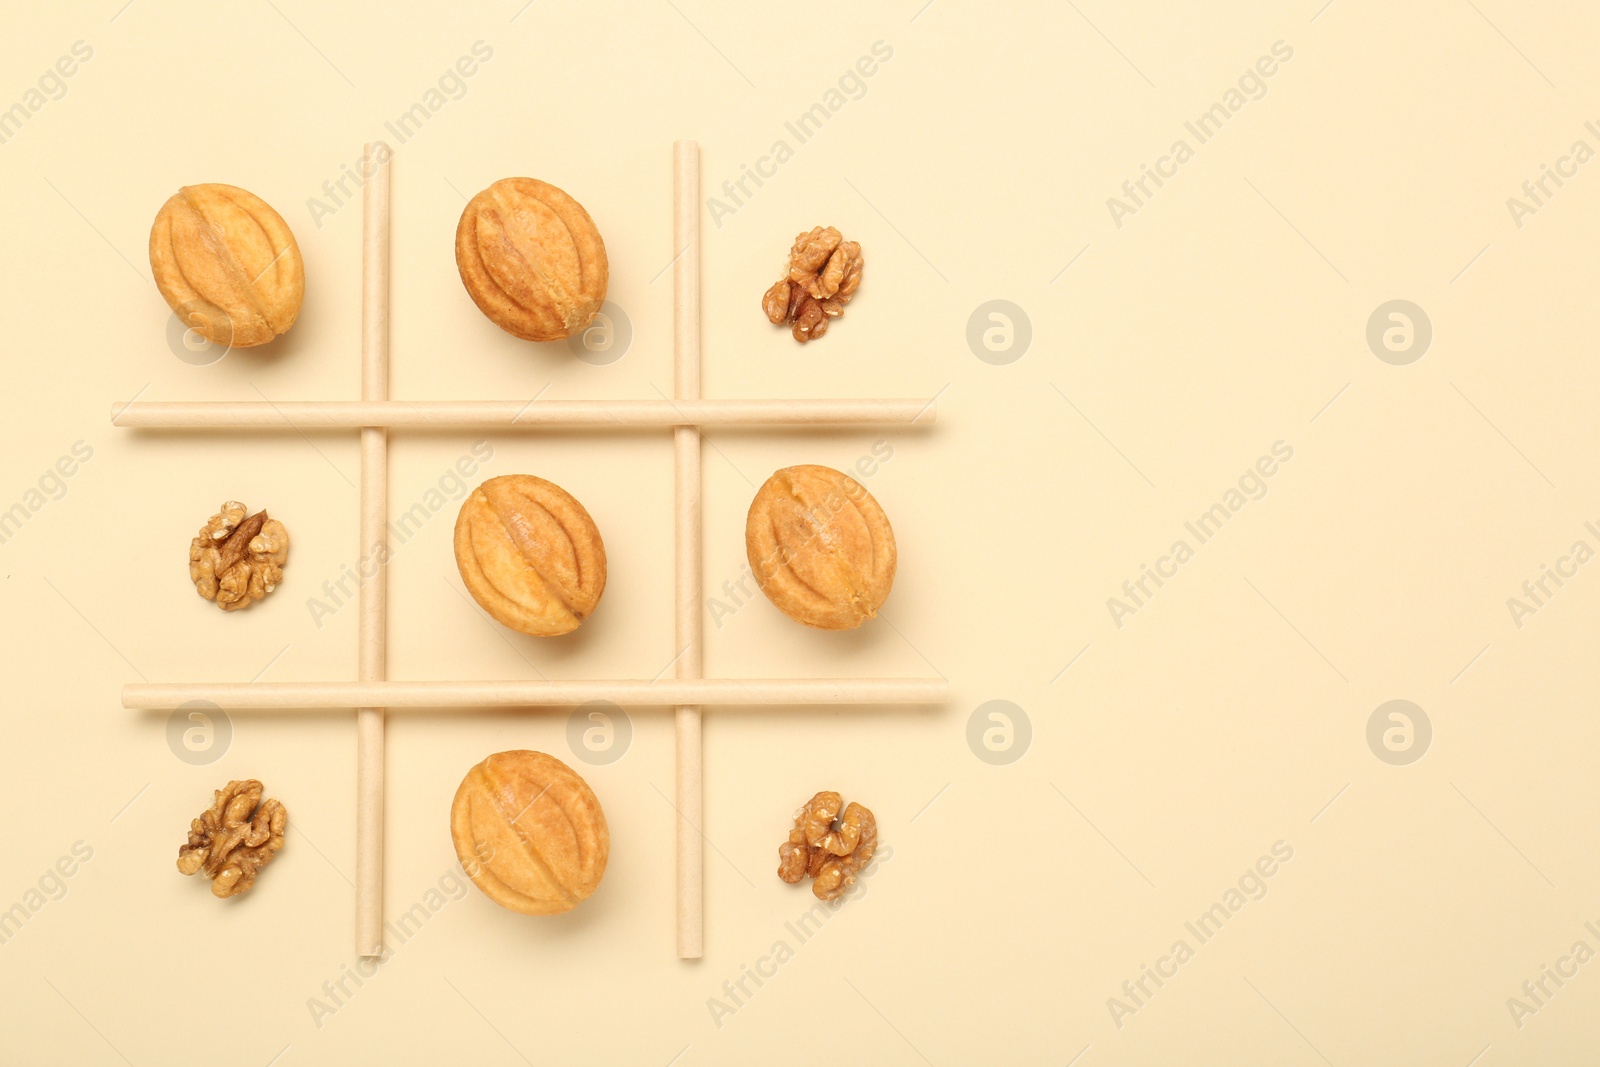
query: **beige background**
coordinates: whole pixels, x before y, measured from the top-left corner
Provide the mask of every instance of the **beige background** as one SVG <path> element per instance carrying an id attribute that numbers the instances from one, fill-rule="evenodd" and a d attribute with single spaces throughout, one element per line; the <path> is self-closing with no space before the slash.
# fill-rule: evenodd
<path id="1" fill-rule="evenodd" d="M 0 287 L 8 359 L 0 431 L 0 511 L 21 503 L 28 519 L 0 548 L 7 719 L 0 778 L 0 906 L 42 904 L 0 949 L 4 1063 L 806 1063 L 1566 1064 L 1600 1042 L 1600 962 L 1589 962 L 1519 1027 L 1506 1002 L 1600 928 L 1594 701 L 1600 578 L 1586 565 L 1518 628 L 1506 604 L 1596 521 L 1592 269 L 1600 164 L 1583 168 L 1518 227 L 1506 203 L 1600 119 L 1596 14 L 1585 5 L 1472 0 L 1009 5 L 912 0 L 828 11 L 715 2 L 391 4 L 381 16 L 293 0 L 224 5 L 109 1 L 8 11 L 0 108 L 16 103 L 80 40 L 94 55 L 0 147 L 0 192 L 9 208 Z M 109 426 L 115 399 L 352 398 L 358 387 L 360 206 L 314 221 L 308 202 L 377 136 L 395 141 L 393 383 L 395 397 L 653 397 L 670 388 L 670 143 L 701 140 L 707 197 L 758 159 L 879 40 L 893 56 L 720 227 L 704 216 L 705 390 L 714 397 L 939 395 L 938 425 L 925 431 L 714 433 L 705 459 L 707 594 L 740 575 L 742 518 L 755 483 L 790 462 L 848 466 L 885 439 L 894 455 L 869 481 L 900 536 L 901 575 L 882 620 L 846 636 L 802 631 L 760 599 L 708 629 L 707 670 L 720 675 L 944 675 L 954 690 L 944 709 L 718 712 L 706 720 L 706 959 L 673 958 L 671 719 L 642 709 L 622 759 L 591 767 L 568 748 L 565 714 L 396 713 L 389 732 L 388 913 L 443 903 L 332 1015 L 311 1003 L 353 967 L 353 723 L 348 713 L 236 714 L 227 751 L 203 767 L 176 758 L 160 716 L 119 709 L 128 680 L 345 679 L 355 672 L 355 611 L 315 623 L 306 602 L 357 556 L 354 434 L 154 435 Z M 395 678 L 652 677 L 672 659 L 669 435 L 496 436 L 482 475 L 533 471 L 571 488 L 598 519 L 614 569 L 601 611 L 574 639 L 541 643 L 499 630 L 465 601 L 448 554 L 453 500 L 399 551 L 392 569 L 391 673 Z M 609 367 L 501 334 L 464 297 L 450 250 L 463 195 L 520 173 L 557 182 L 588 206 L 605 236 L 632 347 Z M 243 184 L 279 208 L 301 240 L 309 285 L 303 316 L 285 341 L 201 367 L 176 359 L 144 252 L 150 219 L 181 183 Z M 564 919 L 522 920 L 453 882 L 445 812 L 464 770 L 492 750 L 548 749 L 581 769 L 606 805 L 613 859 L 600 893 Z M 798 801 L 824 786 L 871 804 L 892 847 L 869 883 L 804 945 L 789 930 L 811 899 L 773 877 L 774 850 Z M 260 776 L 292 813 L 289 847 L 249 897 L 227 906 L 173 870 L 175 846 L 216 785 Z M 226 497 L 272 508 L 295 537 L 286 583 L 265 606 L 224 618 L 187 585 L 182 554 L 196 526 Z M 821 221 L 863 241 L 869 263 L 860 297 L 826 340 L 800 349 L 756 308 L 795 230 Z M 1267 486 L 1119 629 L 1105 606 L 1279 440 L 1294 450 Z M 1280 40 L 1294 55 L 1138 212 L 1115 224 L 1106 204 Z M 472 446 L 472 435 L 395 435 L 391 507 L 409 508 Z M 1420 361 L 1393 367 L 1367 349 L 1367 317 L 1394 297 L 1425 308 L 1435 337 Z M 1388 699 L 1416 701 L 1434 728 L 1425 757 L 1394 767 L 1368 749 L 1367 719 Z M 1009 366 L 980 361 L 965 340 L 969 315 L 991 298 L 1025 309 L 1032 346 Z M 1009 766 L 982 762 L 967 745 L 968 716 L 994 698 L 1026 710 L 1032 746 Z M 384 130 L 480 40 L 494 54 L 404 145 Z M 1185 930 L 1279 842 L 1294 854 L 1205 945 Z M 1182 938 L 1195 955 L 1118 1027 L 1108 1002 Z M 795 952 L 736 1005 L 723 990 L 783 941 Z M 28 492 L 80 440 L 94 455 L 46 501 Z M 59 882 L 46 873 L 78 843 L 93 857 Z"/>

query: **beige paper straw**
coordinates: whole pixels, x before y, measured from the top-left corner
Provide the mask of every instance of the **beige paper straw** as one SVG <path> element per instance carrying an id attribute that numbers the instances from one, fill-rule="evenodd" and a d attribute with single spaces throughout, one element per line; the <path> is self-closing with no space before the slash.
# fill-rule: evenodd
<path id="1" fill-rule="evenodd" d="M 382 706 L 360 706 L 357 711 L 356 948 L 361 957 L 381 956 L 383 949 L 385 714 Z M 385 144 L 371 143 L 366 146 L 363 227 L 362 352 L 362 396 L 365 401 L 381 401 L 387 398 L 389 371 L 390 154 Z M 387 538 L 387 430 L 369 425 L 360 430 L 360 556 L 377 560 L 377 571 L 359 590 L 359 678 L 364 682 L 380 682 L 386 678 L 387 592 L 385 553 L 373 550 Z"/>
<path id="2" fill-rule="evenodd" d="M 912 398 L 868 399 L 716 400 L 689 399 L 486 401 L 197 401 L 179 402 L 137 401 L 113 406 L 113 423 L 120 427 L 160 429 L 354 429 L 364 427 L 398 427 L 455 430 L 547 430 L 581 428 L 614 429 L 619 427 L 662 428 L 688 426 L 765 427 L 929 423 L 935 418 L 934 400 Z"/>
<path id="3" fill-rule="evenodd" d="M 267 709 L 335 710 L 374 706 L 392 709 L 421 707 L 448 711 L 493 708 L 568 708 L 596 700 L 632 707 L 715 706 L 732 708 L 783 705 L 853 705 L 936 704 L 949 699 L 949 683 L 938 679 L 896 678 L 824 678 L 816 679 L 745 679 L 573 680 L 315 682 L 133 683 L 122 688 L 123 707 L 136 710 L 172 710 L 192 701 L 202 701 L 224 710 Z"/>
<path id="4" fill-rule="evenodd" d="M 677 952 L 681 959 L 699 959 L 703 953 L 703 759 L 701 706 L 687 702 L 675 708 L 676 784 Z M 674 353 L 676 396 L 679 401 L 700 398 L 699 200 L 699 145 L 693 141 L 677 141 L 674 146 Z M 701 613 L 702 583 L 701 462 L 700 430 L 693 425 L 675 428 L 676 590 L 677 679 L 699 679 L 703 673 Z"/>

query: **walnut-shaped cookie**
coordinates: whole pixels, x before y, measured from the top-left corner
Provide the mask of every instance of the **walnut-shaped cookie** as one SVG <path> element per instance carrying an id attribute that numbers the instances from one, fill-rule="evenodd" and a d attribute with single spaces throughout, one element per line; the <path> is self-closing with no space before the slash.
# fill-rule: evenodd
<path id="1" fill-rule="evenodd" d="M 514 630 L 534 636 L 556 636 L 575 630 L 594 610 L 606 585 L 606 554 L 598 529 L 583 505 L 558 485 L 532 475 L 503 475 L 484 482 L 464 501 L 455 527 L 454 550 L 462 580 L 475 601 L 495 619 Z"/>
<path id="2" fill-rule="evenodd" d="M 498 905 L 526 915 L 548 915 L 569 911 L 597 890 L 609 858 L 609 830 L 599 801 L 585 780 L 559 759 L 541 752 L 520 750 L 496 753 L 470 769 L 458 788 L 451 809 L 451 837 L 459 859 L 474 884 Z"/>
<path id="3" fill-rule="evenodd" d="M 247 191 L 227 184 L 206 184 L 182 187 L 158 212 L 150 235 L 149 254 L 154 281 L 169 305 L 183 323 L 215 344 L 234 347 L 261 346 L 287 331 L 298 317 L 304 294 L 304 267 L 299 247 L 286 222 L 269 204 Z"/>
<path id="4" fill-rule="evenodd" d="M 859 482 L 839 471 L 820 465 L 798 465 L 777 471 L 759 489 L 747 514 L 746 545 L 749 563 L 763 593 L 786 615 L 809 626 L 831 630 L 853 629 L 875 616 L 889 594 L 896 573 L 897 553 L 892 527 L 879 504 Z"/>
<path id="5" fill-rule="evenodd" d="M 531 178 L 505 178 L 474 196 L 463 211 L 456 234 L 456 260 L 465 289 L 483 313 L 494 323 L 515 336 L 531 341 L 559 341 L 588 327 L 603 304 L 608 284 L 608 262 L 604 243 L 592 219 L 582 205 L 556 186 Z"/>

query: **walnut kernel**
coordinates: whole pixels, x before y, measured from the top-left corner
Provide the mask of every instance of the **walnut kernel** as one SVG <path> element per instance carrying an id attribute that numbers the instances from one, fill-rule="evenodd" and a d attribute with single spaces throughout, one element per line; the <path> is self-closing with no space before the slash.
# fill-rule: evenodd
<path id="1" fill-rule="evenodd" d="M 213 895 L 221 898 L 239 895 L 251 888 L 258 873 L 283 846 L 287 820 L 286 810 L 277 799 L 262 800 L 263 784 L 256 780 L 234 780 L 223 789 L 214 791 L 213 805 L 192 822 L 187 843 L 180 847 L 177 863 L 178 870 L 186 876 L 202 872 L 211 879 Z"/>
<path id="2" fill-rule="evenodd" d="M 779 846 L 779 878 L 786 883 L 798 883 L 809 874 L 814 880 L 812 891 L 819 900 L 830 901 L 842 895 L 855 880 L 858 872 L 870 862 L 877 845 L 876 821 L 871 811 L 854 801 L 841 811 L 841 795 L 832 791 L 820 791 L 798 813 L 788 839 Z"/>
<path id="3" fill-rule="evenodd" d="M 189 552 L 190 576 L 199 594 L 227 611 L 244 609 L 273 591 L 282 580 L 282 567 L 286 561 L 289 541 L 286 529 L 280 521 L 268 517 L 265 510 L 250 516 L 245 505 L 237 501 L 228 501 L 211 517 L 192 541 Z"/>
<path id="4" fill-rule="evenodd" d="M 839 316 L 860 285 L 864 263 L 859 242 L 844 241 L 838 230 L 832 227 L 817 227 L 798 235 L 791 249 L 787 274 L 767 290 L 762 300 L 763 311 L 774 325 L 790 324 L 794 339 L 801 343 L 823 336 L 827 331 L 830 320 Z"/>

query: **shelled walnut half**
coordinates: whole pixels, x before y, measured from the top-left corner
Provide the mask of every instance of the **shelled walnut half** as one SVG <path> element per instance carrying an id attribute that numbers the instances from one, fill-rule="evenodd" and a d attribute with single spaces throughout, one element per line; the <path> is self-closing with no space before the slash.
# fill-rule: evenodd
<path id="1" fill-rule="evenodd" d="M 256 780 L 234 780 L 223 789 L 214 791 L 214 802 L 210 808 L 192 821 L 187 843 L 179 847 L 177 869 L 186 876 L 201 872 L 211 879 L 213 895 L 221 898 L 239 895 L 251 888 L 258 873 L 284 845 L 287 817 L 285 808 L 277 799 L 262 800 L 263 784 Z"/>
<path id="2" fill-rule="evenodd" d="M 832 227 L 816 227 L 797 236 L 790 252 L 787 275 L 768 289 L 762 300 L 763 311 L 774 325 L 790 324 L 793 337 L 801 343 L 824 336 L 832 319 L 839 317 L 859 286 L 864 263 L 860 243 L 843 240 L 840 231 Z"/>
<path id="3" fill-rule="evenodd" d="M 228 501 L 206 523 L 191 543 L 189 554 L 190 577 L 200 595 L 226 611 L 243 609 L 264 598 L 281 582 L 289 544 L 288 534 L 282 522 L 269 518 L 264 510 L 250 515 L 245 505 L 237 501 Z"/>
<path id="4" fill-rule="evenodd" d="M 808 875 L 814 879 L 813 892 L 819 900 L 830 901 L 842 895 L 855 880 L 858 872 L 870 862 L 878 842 L 876 822 L 872 811 L 853 801 L 841 811 L 841 795 L 833 790 L 816 793 L 798 813 L 788 839 L 779 846 L 779 878 L 788 884 L 798 883 Z"/>

